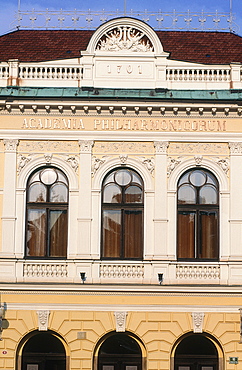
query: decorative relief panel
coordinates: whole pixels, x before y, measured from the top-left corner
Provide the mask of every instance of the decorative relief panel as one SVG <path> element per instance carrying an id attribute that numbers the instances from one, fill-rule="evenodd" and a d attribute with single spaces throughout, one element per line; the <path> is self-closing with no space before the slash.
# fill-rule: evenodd
<path id="1" fill-rule="evenodd" d="M 105 33 L 99 41 L 97 45 L 96 50 L 103 51 L 115 52 L 120 51 L 125 52 L 129 51 L 130 52 L 153 52 L 154 48 L 151 42 L 145 34 L 137 29 L 131 26 L 118 26 Z"/>
<path id="2" fill-rule="evenodd" d="M 234 143 L 229 143 L 230 153 L 233 154 L 242 154 L 242 143 L 240 142 L 232 142 Z"/>
<path id="3" fill-rule="evenodd" d="M 167 153 L 167 150 L 169 146 L 169 144 L 170 143 L 166 142 L 156 141 L 158 142 L 154 142 L 154 146 L 156 150 L 156 153 L 165 154 Z"/>
<path id="4" fill-rule="evenodd" d="M 30 155 L 26 155 L 28 156 L 21 154 L 19 154 L 17 158 L 17 174 L 19 175 L 21 171 L 25 166 L 32 158 Z"/>
<path id="5" fill-rule="evenodd" d="M 95 142 L 94 148 L 93 151 L 95 153 L 113 153 L 113 154 L 122 152 L 123 153 L 132 153 L 137 154 L 148 153 L 153 154 L 154 152 L 154 148 L 153 143 L 133 142 Z"/>
<path id="6" fill-rule="evenodd" d="M 77 171 L 79 166 L 79 162 L 78 157 L 77 155 L 68 155 L 70 156 L 66 157 L 65 161 L 72 167 L 70 168 L 73 168 L 76 173 Z"/>
<path id="7" fill-rule="evenodd" d="M 80 148 L 80 152 L 83 153 L 91 153 L 93 145 L 94 145 L 94 142 L 90 140 L 80 140 L 78 141 Z"/>
<path id="8" fill-rule="evenodd" d="M 92 176 L 93 178 L 95 174 L 100 167 L 105 163 L 108 158 L 107 156 L 102 156 L 102 158 L 99 158 L 95 156 L 93 156 L 92 159 Z"/>
<path id="9" fill-rule="evenodd" d="M 227 176 L 229 169 L 229 158 L 224 158 L 220 159 L 219 158 L 215 159 L 215 161 L 221 168 L 225 173 Z"/>
<path id="10" fill-rule="evenodd" d="M 193 326 L 193 332 L 196 333 L 201 333 L 203 332 L 203 328 L 204 314 L 203 312 L 194 312 L 193 314 L 192 312 Z"/>
<path id="11" fill-rule="evenodd" d="M 181 162 L 181 158 L 183 157 L 178 157 L 177 159 L 175 158 L 169 157 L 168 159 L 169 163 L 168 161 L 167 172 L 167 176 L 169 177 L 178 164 Z"/>
<path id="12" fill-rule="evenodd" d="M 223 143 L 170 143 L 169 148 L 169 154 L 199 154 L 213 154 L 228 155 L 229 153 L 228 149 L 228 145 Z"/>
<path id="13" fill-rule="evenodd" d="M 33 152 L 37 153 L 42 152 L 51 152 L 64 153 L 68 152 L 75 153 L 79 153 L 79 149 L 78 142 L 56 141 L 20 141 L 19 146 L 19 151 L 23 153 Z"/>
<path id="14" fill-rule="evenodd" d="M 8 152 L 15 152 L 17 149 L 18 143 L 19 145 L 19 140 L 17 139 L 7 139 L 3 140 L 3 142 L 5 147 L 5 151 Z"/>
<path id="15" fill-rule="evenodd" d="M 114 314 L 116 321 L 116 332 L 125 332 L 126 324 L 126 322 L 127 312 L 115 312 Z"/>
<path id="16" fill-rule="evenodd" d="M 46 310 L 40 310 L 42 311 L 37 311 L 38 319 L 39 332 L 40 331 L 47 331 L 48 329 L 48 322 L 50 311 Z"/>
<path id="17" fill-rule="evenodd" d="M 155 164 L 154 157 L 148 158 L 142 157 L 137 158 L 141 161 L 141 162 L 147 169 L 150 173 L 152 175 L 154 175 Z"/>

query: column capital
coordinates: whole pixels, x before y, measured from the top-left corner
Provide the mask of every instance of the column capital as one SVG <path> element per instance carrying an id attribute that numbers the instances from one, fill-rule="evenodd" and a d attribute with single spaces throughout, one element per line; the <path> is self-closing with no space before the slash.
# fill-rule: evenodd
<path id="1" fill-rule="evenodd" d="M 167 154 L 167 150 L 169 146 L 169 142 L 165 141 L 155 141 L 154 144 L 154 146 L 156 150 L 156 154 Z"/>
<path id="2" fill-rule="evenodd" d="M 19 143 L 19 140 L 17 139 L 4 139 L 3 141 L 5 148 L 5 152 L 15 152 L 17 151 L 17 147 Z"/>
<path id="3" fill-rule="evenodd" d="M 91 154 L 93 145 L 94 145 L 94 141 L 92 140 L 79 140 L 78 143 L 80 147 L 80 153 L 87 153 Z"/>
<path id="4" fill-rule="evenodd" d="M 242 153 L 242 142 L 230 142 L 229 145 L 230 150 L 230 154 L 232 154 L 241 155 Z"/>

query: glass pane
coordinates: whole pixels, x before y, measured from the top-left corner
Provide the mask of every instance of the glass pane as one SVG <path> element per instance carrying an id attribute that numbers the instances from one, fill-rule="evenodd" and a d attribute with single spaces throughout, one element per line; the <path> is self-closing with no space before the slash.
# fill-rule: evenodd
<path id="1" fill-rule="evenodd" d="M 120 203 L 121 201 L 121 190 L 119 186 L 114 184 L 110 184 L 105 187 L 103 193 L 103 202 L 106 203 Z"/>
<path id="2" fill-rule="evenodd" d="M 63 203 L 67 202 L 68 194 L 67 187 L 63 184 L 57 183 L 52 186 L 50 192 L 50 202 L 58 202 Z"/>
<path id="3" fill-rule="evenodd" d="M 137 186 L 131 186 L 127 188 L 125 192 L 125 202 L 128 203 L 141 203 L 143 202 L 142 195 L 142 190 Z"/>
<path id="4" fill-rule="evenodd" d="M 50 185 L 54 183 L 57 179 L 57 173 L 54 169 L 48 168 L 46 169 L 44 169 L 40 174 L 40 178 L 42 182 L 46 185 Z"/>
<path id="5" fill-rule="evenodd" d="M 215 211 L 203 211 L 200 213 L 201 223 L 201 258 L 208 259 L 214 259 L 218 258 L 218 219 L 217 212 Z"/>
<path id="6" fill-rule="evenodd" d="M 123 186 L 128 185 L 131 181 L 131 175 L 129 171 L 127 170 L 118 170 L 115 174 L 115 182 L 119 185 Z"/>
<path id="7" fill-rule="evenodd" d="M 58 182 L 62 182 L 67 185 L 68 185 L 67 179 L 66 178 L 62 172 L 58 171 L 57 170 L 58 176 Z"/>
<path id="8" fill-rule="evenodd" d="M 215 186 L 209 185 L 205 185 L 200 189 L 199 196 L 199 203 L 202 204 L 216 204 L 218 203 L 217 194 L 218 196 L 217 191 L 214 187 Z"/>
<path id="9" fill-rule="evenodd" d="M 178 258 L 195 258 L 195 220 L 196 216 L 195 212 L 183 211 L 179 211 L 178 214 L 178 237 L 177 235 L 178 243 Z"/>
<path id="10" fill-rule="evenodd" d="M 134 172 L 132 172 L 132 182 L 137 183 L 141 185 L 142 185 L 142 182 L 140 176 Z"/>
<path id="11" fill-rule="evenodd" d="M 124 258 L 137 258 L 142 259 L 143 239 L 143 218 L 141 210 L 125 210 L 124 215 Z"/>
<path id="12" fill-rule="evenodd" d="M 199 170 L 194 170 L 190 175 L 190 182 L 195 186 L 199 187 L 205 184 L 206 182 L 206 176 L 204 172 Z"/>
<path id="13" fill-rule="evenodd" d="M 207 183 L 209 183 L 215 185 L 217 188 L 218 185 L 216 180 L 214 176 L 208 172 L 207 173 Z"/>
<path id="14" fill-rule="evenodd" d="M 179 181 L 178 185 L 180 186 L 182 184 L 187 183 L 190 181 L 188 179 L 189 173 L 190 172 L 186 173 L 185 173 Z"/>
<path id="15" fill-rule="evenodd" d="M 26 256 L 46 256 L 46 210 L 38 209 L 29 209 L 27 216 L 27 237 Z"/>
<path id="16" fill-rule="evenodd" d="M 49 220 L 50 226 L 50 256 L 55 257 L 66 257 L 67 253 L 67 225 L 68 221 L 67 220 L 67 210 L 51 210 L 50 213 L 50 222 Z"/>
<path id="17" fill-rule="evenodd" d="M 178 203 L 181 204 L 196 204 L 196 192 L 193 186 L 189 185 L 183 185 L 179 188 L 178 193 Z"/>
<path id="18" fill-rule="evenodd" d="M 120 257 L 121 241 L 121 210 L 104 210 L 103 213 L 103 257 L 109 257 L 118 258 Z"/>
<path id="19" fill-rule="evenodd" d="M 29 179 L 29 184 L 33 183 L 34 182 L 40 181 L 39 174 L 39 170 L 38 172 L 31 176 L 30 181 Z"/>
<path id="20" fill-rule="evenodd" d="M 45 186 L 41 183 L 34 183 L 29 187 L 28 194 L 28 202 L 45 202 L 47 201 L 46 197 L 47 195 L 47 191 Z"/>
<path id="21" fill-rule="evenodd" d="M 105 185 L 106 184 L 110 182 L 114 182 L 114 172 L 113 172 L 107 176 L 103 184 Z"/>

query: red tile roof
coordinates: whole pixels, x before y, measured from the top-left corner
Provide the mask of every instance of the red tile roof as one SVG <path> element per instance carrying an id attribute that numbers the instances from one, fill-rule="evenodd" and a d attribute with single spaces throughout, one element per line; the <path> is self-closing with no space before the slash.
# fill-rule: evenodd
<path id="1" fill-rule="evenodd" d="M 85 50 L 91 37 L 95 31 L 89 30 L 18 30 L 13 32 L 0 36 L 0 61 L 6 61 L 10 59 L 18 59 L 24 62 L 32 62 L 74 58 L 80 57 L 80 51 Z M 221 32 L 204 32 L 182 31 L 156 31 L 165 51 L 170 53 L 170 59 L 209 64 L 228 64 L 232 62 L 242 62 L 242 37 L 231 33 Z"/>

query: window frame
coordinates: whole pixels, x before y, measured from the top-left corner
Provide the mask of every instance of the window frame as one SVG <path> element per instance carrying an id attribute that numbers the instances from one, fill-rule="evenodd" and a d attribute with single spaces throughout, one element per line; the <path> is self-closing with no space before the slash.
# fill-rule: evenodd
<path id="1" fill-rule="evenodd" d="M 210 171 L 204 168 L 192 168 L 183 173 L 179 178 L 177 185 L 177 233 L 177 261 L 189 261 L 193 262 L 200 261 L 214 261 L 214 262 L 219 260 L 219 232 L 220 228 L 219 221 L 220 216 L 219 209 L 219 183 L 215 175 Z M 196 194 L 195 196 L 196 200 L 196 203 L 179 203 L 179 190 L 183 184 L 191 184 L 190 179 L 188 182 L 179 184 L 183 177 L 188 174 L 188 178 L 193 171 L 199 171 L 203 172 L 207 175 L 207 174 L 213 179 L 214 183 L 214 187 L 216 190 L 217 201 L 215 204 L 209 203 L 205 204 L 199 203 L 199 193 L 203 186 L 208 185 L 207 181 L 201 186 L 194 186 Z M 187 214 L 195 213 L 194 230 L 194 238 L 193 242 L 194 248 L 194 257 L 180 257 L 181 253 L 181 247 L 179 243 L 180 238 L 179 235 L 179 215 L 183 212 L 187 212 Z M 216 224 L 215 222 L 216 230 L 216 241 L 214 245 L 215 249 L 214 257 L 202 257 L 203 252 L 202 249 L 203 242 L 202 239 L 202 212 L 208 212 L 216 214 Z"/>
<path id="2" fill-rule="evenodd" d="M 104 178 L 102 183 L 101 194 L 101 260 L 139 260 L 137 261 L 143 260 L 144 256 L 144 198 L 144 183 L 142 178 L 137 171 L 131 168 L 121 166 L 123 167 L 118 167 L 108 172 Z M 105 256 L 104 239 L 104 212 L 109 210 L 120 210 L 121 215 L 120 220 L 121 218 L 120 226 L 121 224 L 120 237 L 120 241 L 119 256 L 115 257 L 112 256 L 110 257 Z M 138 238 L 142 241 L 139 247 L 139 257 L 126 257 L 125 254 L 125 219 L 124 221 L 126 211 L 141 212 L 141 234 Z M 122 199 L 120 203 L 105 203 L 103 199 L 104 197 L 104 190 L 106 186 L 111 183 L 106 183 L 106 179 L 113 173 L 114 174 L 120 170 L 125 170 L 135 174 L 140 180 L 141 184 L 136 183 L 131 181 L 130 183 L 124 186 L 121 186 L 121 199 Z M 134 185 L 137 186 L 141 189 L 142 198 L 142 202 L 138 203 L 126 202 L 124 201 L 125 195 L 124 197 L 125 192 L 129 187 Z"/>
<path id="3" fill-rule="evenodd" d="M 57 167 L 53 166 L 44 166 L 38 168 L 29 175 L 26 187 L 26 206 L 25 229 L 25 259 L 39 259 L 62 260 L 67 258 L 68 236 L 68 225 L 69 193 L 69 182 L 67 177 L 65 173 Z M 29 227 L 28 224 L 29 220 L 28 219 L 30 209 L 37 210 L 43 210 L 46 217 L 45 234 L 45 243 L 44 247 L 45 251 L 45 255 L 41 256 L 36 255 L 32 256 L 27 254 L 28 243 L 28 239 L 27 241 Z M 52 211 L 59 211 L 65 213 L 66 222 L 65 235 L 66 238 L 65 243 L 65 255 L 61 256 L 51 256 L 51 236 L 50 215 Z M 40 202 L 34 202 L 28 200 L 30 188 L 35 182 L 42 184 L 41 180 L 31 182 L 31 178 L 39 172 L 40 173 L 46 169 L 52 169 L 58 172 L 60 172 L 66 181 L 66 183 L 57 180 L 53 183 L 49 185 L 45 184 L 43 185 L 47 188 L 46 195 L 46 201 Z M 56 182 L 56 184 L 60 183 L 65 185 L 67 190 L 67 197 L 66 202 L 56 202 L 50 201 L 50 196 L 51 188 Z"/>

